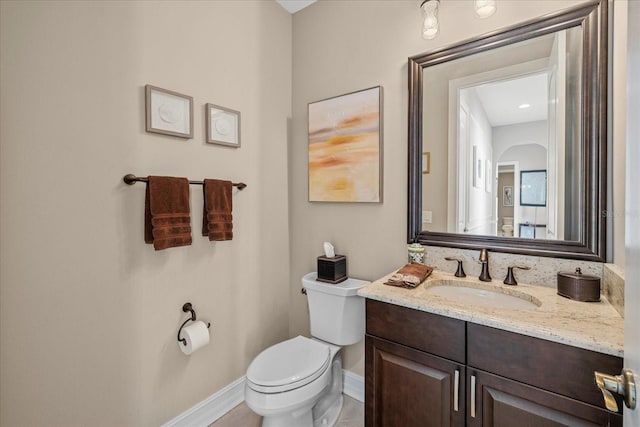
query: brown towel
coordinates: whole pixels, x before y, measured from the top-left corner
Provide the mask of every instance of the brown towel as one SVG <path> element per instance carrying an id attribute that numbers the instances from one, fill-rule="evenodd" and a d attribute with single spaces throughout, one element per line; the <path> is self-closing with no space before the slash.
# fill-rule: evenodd
<path id="1" fill-rule="evenodd" d="M 189 181 L 185 178 L 149 176 L 145 196 L 145 243 L 154 245 L 155 250 L 162 250 L 167 248 L 191 245 L 192 242 L 190 220 L 189 191 Z"/>
<path id="2" fill-rule="evenodd" d="M 228 181 L 209 179 L 205 179 L 203 188 L 204 198 L 203 226 L 202 235 L 208 236 L 210 241 L 217 241 L 232 240 L 233 236 L 232 209 L 232 182 Z"/>
<path id="3" fill-rule="evenodd" d="M 383 284 L 394 286 L 409 288 L 414 288 L 426 280 L 433 270 L 433 268 L 419 263 L 412 262 L 411 264 L 407 264 L 390 277 L 388 281 Z"/>

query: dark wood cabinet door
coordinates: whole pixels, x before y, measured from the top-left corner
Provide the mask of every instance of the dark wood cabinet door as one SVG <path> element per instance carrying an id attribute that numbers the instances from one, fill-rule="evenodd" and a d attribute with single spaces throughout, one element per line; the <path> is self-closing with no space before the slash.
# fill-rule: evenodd
<path id="1" fill-rule="evenodd" d="M 366 379 L 365 402 L 365 426 L 370 427 L 431 427 L 464 426 L 465 418 L 464 396 L 465 369 L 463 365 L 401 345 L 367 335 L 365 339 L 365 361 Z"/>
<path id="2" fill-rule="evenodd" d="M 604 400 L 600 391 L 594 385 L 594 371 L 609 372 L 621 372 L 623 365 L 622 358 L 515 333 L 485 326 L 469 323 L 467 327 L 467 366 L 474 368 L 581 401 L 605 409 Z"/>
<path id="3" fill-rule="evenodd" d="M 467 426 L 500 427 L 558 427 L 562 426 L 583 427 L 608 426 L 622 426 L 621 415 L 612 413 L 598 407 L 530 386 L 481 371 L 467 368 L 468 375 L 467 382 L 469 386 L 467 408 Z"/>

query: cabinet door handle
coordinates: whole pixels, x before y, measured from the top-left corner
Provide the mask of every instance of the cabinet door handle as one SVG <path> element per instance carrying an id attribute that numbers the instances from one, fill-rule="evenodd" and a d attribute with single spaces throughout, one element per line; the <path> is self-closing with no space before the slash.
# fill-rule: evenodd
<path id="1" fill-rule="evenodd" d="M 472 418 L 476 418 L 476 395 L 475 397 L 476 391 L 476 376 L 472 374 L 471 378 L 471 382 L 470 389 L 471 387 L 470 403 L 471 407 L 470 410 L 470 414 Z"/>
<path id="2" fill-rule="evenodd" d="M 454 388 L 454 411 L 458 413 L 459 407 L 459 379 L 460 373 L 459 369 L 455 369 Z"/>

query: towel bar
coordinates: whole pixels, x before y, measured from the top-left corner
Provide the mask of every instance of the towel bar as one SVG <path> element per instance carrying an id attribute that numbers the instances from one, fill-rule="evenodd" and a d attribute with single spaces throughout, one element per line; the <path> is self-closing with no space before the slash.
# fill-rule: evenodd
<path id="1" fill-rule="evenodd" d="M 123 177 L 123 180 L 126 184 L 131 185 L 135 184 L 137 182 L 148 182 L 148 178 L 144 177 L 138 177 L 132 174 L 128 174 Z M 248 186 L 244 183 L 240 182 L 241 183 L 232 183 L 232 185 L 240 190 L 242 190 Z M 189 184 L 194 185 L 202 185 L 205 183 L 202 181 L 191 181 L 190 179 Z"/>

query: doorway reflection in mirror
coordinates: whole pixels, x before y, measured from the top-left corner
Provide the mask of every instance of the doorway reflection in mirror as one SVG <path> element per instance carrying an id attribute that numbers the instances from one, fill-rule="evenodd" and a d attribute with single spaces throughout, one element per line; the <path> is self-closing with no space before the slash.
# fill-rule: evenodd
<path id="1" fill-rule="evenodd" d="M 580 229 L 573 211 L 580 206 L 582 195 L 574 191 L 580 178 L 581 160 L 579 115 L 581 55 L 581 29 L 576 27 L 482 53 L 425 68 L 423 72 L 423 98 L 430 101 L 423 103 L 423 150 L 449 160 L 422 178 L 423 210 L 434 211 L 430 230 L 479 235 L 521 237 L 518 224 L 536 224 L 545 226 L 547 233 L 534 233 L 534 238 L 576 240 Z M 547 178 L 544 189 L 548 202 L 533 209 L 530 203 L 521 203 L 521 171 L 546 171 Z M 436 144 L 435 141 L 448 141 L 448 144 Z M 442 99 L 442 103 L 433 100 Z"/>

